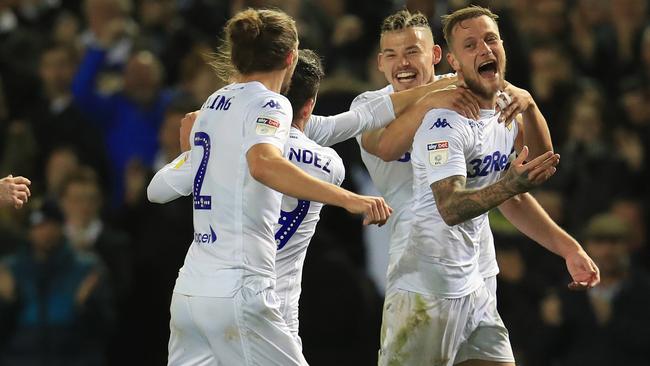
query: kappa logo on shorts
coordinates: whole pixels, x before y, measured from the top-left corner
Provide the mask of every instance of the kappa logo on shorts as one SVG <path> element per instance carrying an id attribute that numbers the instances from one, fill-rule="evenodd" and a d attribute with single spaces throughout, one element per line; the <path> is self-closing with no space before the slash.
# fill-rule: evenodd
<path id="1" fill-rule="evenodd" d="M 280 123 L 276 120 L 269 118 L 263 117 L 259 117 L 256 121 L 256 134 L 266 136 L 270 136 L 275 134 L 277 130 L 280 126 Z"/>
<path id="2" fill-rule="evenodd" d="M 429 161 L 432 166 L 438 166 L 446 164 L 448 160 L 448 153 L 449 145 L 448 141 L 438 141 L 440 142 L 435 142 L 427 144 L 427 149 L 429 152 Z"/>

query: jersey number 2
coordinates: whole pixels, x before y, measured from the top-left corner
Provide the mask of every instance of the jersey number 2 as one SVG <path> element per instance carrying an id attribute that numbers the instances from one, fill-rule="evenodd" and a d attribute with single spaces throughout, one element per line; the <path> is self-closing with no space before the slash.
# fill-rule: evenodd
<path id="1" fill-rule="evenodd" d="M 194 179 L 193 190 L 194 209 L 201 210 L 207 210 L 211 209 L 211 203 L 212 197 L 209 195 L 200 195 L 200 193 L 204 180 L 207 168 L 207 166 L 210 154 L 210 138 L 208 134 L 204 132 L 196 132 L 194 136 L 194 145 L 203 147 L 203 155 Z"/>

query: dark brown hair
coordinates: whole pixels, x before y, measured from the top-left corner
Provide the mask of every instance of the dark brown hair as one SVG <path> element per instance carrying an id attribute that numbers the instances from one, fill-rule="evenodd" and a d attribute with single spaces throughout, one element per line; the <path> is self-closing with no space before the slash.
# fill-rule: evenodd
<path id="1" fill-rule="evenodd" d="M 96 186 L 101 196 L 101 186 L 97 174 L 94 169 L 88 166 L 81 166 L 67 175 L 66 175 L 61 185 L 59 196 L 64 197 L 67 193 L 69 187 L 74 184 L 87 184 Z"/>
<path id="2" fill-rule="evenodd" d="M 215 70 L 220 79 L 229 82 L 230 78 L 237 74 L 249 74 L 255 72 L 263 72 L 283 69 L 285 65 L 285 60 L 288 53 L 295 48 L 298 41 L 298 37 L 295 22 L 290 16 L 280 10 L 260 9 L 247 9 L 236 14 L 227 22 L 224 28 L 224 40 L 210 64 Z"/>
<path id="3" fill-rule="evenodd" d="M 449 48 L 451 48 L 452 36 L 453 28 L 462 21 L 475 18 L 482 16 L 487 16 L 496 23 L 499 17 L 490 10 L 476 5 L 472 5 L 455 11 L 451 14 L 442 16 L 442 22 L 444 37 Z"/>
<path id="4" fill-rule="evenodd" d="M 289 100 L 292 106 L 294 119 L 298 116 L 300 111 L 308 99 L 316 96 L 322 79 L 324 75 L 323 66 L 320 58 L 313 50 L 304 49 L 299 51 L 299 57 L 291 82 L 291 86 L 286 96 Z"/>

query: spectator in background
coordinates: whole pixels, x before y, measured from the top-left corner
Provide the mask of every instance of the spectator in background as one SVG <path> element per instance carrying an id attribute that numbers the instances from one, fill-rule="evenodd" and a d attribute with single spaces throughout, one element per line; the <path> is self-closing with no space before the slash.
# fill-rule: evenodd
<path id="1" fill-rule="evenodd" d="M 80 253 L 91 253 L 99 257 L 107 267 L 107 279 L 113 290 L 117 304 L 123 311 L 123 306 L 129 296 L 132 283 L 132 265 L 131 244 L 128 235 L 122 231 L 114 229 L 100 217 L 100 213 L 103 199 L 96 173 L 89 167 L 80 167 L 66 176 L 61 184 L 60 200 L 65 219 L 64 226 L 64 234 L 73 249 Z"/>
<path id="2" fill-rule="evenodd" d="M 75 49 L 70 46 L 62 44 L 50 44 L 41 52 L 40 65 L 38 71 L 42 86 L 40 94 L 34 102 L 28 114 L 28 119 L 36 140 L 38 155 L 36 162 L 37 179 L 41 181 L 46 159 L 56 146 L 67 145 L 75 149 L 83 163 L 96 167 L 103 179 L 108 178 L 103 141 L 100 131 L 83 117 L 77 103 L 73 98 L 71 86 L 77 68 L 78 58 Z"/>
<path id="3" fill-rule="evenodd" d="M 138 5 L 139 23 L 141 27 L 135 45 L 151 50 L 161 61 L 166 71 L 166 80 L 168 84 L 175 85 L 179 80 L 183 57 L 178 56 L 190 53 L 194 45 L 207 38 L 193 27 L 192 23 L 184 20 L 188 18 L 179 17 L 177 0 L 141 0 Z"/>
<path id="4" fill-rule="evenodd" d="M 45 168 L 45 186 L 43 192 L 43 201 L 49 201 L 58 202 L 63 182 L 68 175 L 79 168 L 80 164 L 78 155 L 74 149 L 68 146 L 60 146 L 55 148 L 51 151 L 46 159 Z"/>
<path id="5" fill-rule="evenodd" d="M 151 52 L 141 51 L 134 53 L 129 59 L 123 73 L 123 90 L 106 96 L 99 92 L 95 84 L 99 72 L 107 60 L 106 48 L 89 47 L 73 82 L 73 94 L 79 106 L 88 118 L 99 125 L 103 132 L 109 158 L 112 189 L 111 206 L 116 208 L 123 202 L 125 190 L 124 182 L 126 169 L 129 164 L 139 164 L 148 168 L 152 166 L 158 147 L 157 135 L 164 116 L 164 112 L 172 97 L 171 92 L 163 88 L 164 71 L 160 62 Z M 119 32 L 115 31 L 112 37 L 108 37 L 103 47 L 109 46 L 118 39 Z"/>
<path id="6" fill-rule="evenodd" d="M 225 85 L 223 81 L 219 80 L 213 69 L 209 66 L 207 57 L 213 52 L 206 44 L 195 44 L 189 53 L 184 56 L 180 64 L 180 72 L 178 88 L 180 93 L 186 98 L 192 98 L 195 104 L 201 104 L 215 91 Z"/>
<path id="7" fill-rule="evenodd" d="M 137 31 L 137 26 L 130 17 L 132 6 L 131 0 L 84 0 L 83 9 L 85 23 L 89 27 L 81 35 L 81 42 L 86 49 L 102 46 L 106 49 L 105 63 L 103 66 L 107 68 L 120 68 L 127 62 L 133 45 L 133 37 Z"/>
<path id="8" fill-rule="evenodd" d="M 106 340 L 113 318 L 110 297 L 100 263 L 94 256 L 76 254 L 65 241 L 62 230 L 62 215 L 56 206 L 47 205 L 30 215 L 30 245 L 21 249 L 14 255 L 4 259 L 0 265 L 0 340 L 0 365 L 36 365 L 103 365 Z"/>
<path id="9" fill-rule="evenodd" d="M 81 167 L 66 176 L 61 185 L 61 192 L 60 199 L 65 218 L 63 230 L 66 238 L 74 250 L 80 254 L 88 253 L 99 257 L 106 266 L 106 281 L 114 295 L 116 315 L 116 331 L 111 338 L 108 345 L 110 354 L 114 360 L 124 353 L 124 339 L 126 335 L 127 318 L 129 300 L 133 283 L 133 259 L 131 243 L 130 239 L 126 233 L 112 227 L 100 217 L 103 198 L 97 176 L 91 167 Z"/>
<path id="10" fill-rule="evenodd" d="M 610 214 L 596 216 L 590 220 L 585 231 L 585 249 L 601 270 L 601 282 L 598 287 L 582 293 L 568 292 L 548 297 L 542 302 L 542 316 L 547 328 L 547 339 L 543 339 L 541 344 L 545 344 L 544 351 L 540 355 L 550 356 L 542 365 L 617 365 L 636 366 L 647 365 L 650 353 L 646 343 L 650 337 L 650 318 L 646 315 L 650 305 L 650 279 L 645 272 L 632 266 L 628 245 L 629 230 L 621 220 Z"/>
<path id="11" fill-rule="evenodd" d="M 567 133 L 564 119 L 571 106 L 572 97 L 577 89 L 577 81 L 574 76 L 571 62 L 566 57 L 567 51 L 558 43 L 546 41 L 540 41 L 533 46 L 529 53 L 531 67 L 530 71 L 531 93 L 539 104 L 539 108 L 547 117 L 549 127 L 554 144 L 558 146 L 566 140 Z"/>
<path id="12" fill-rule="evenodd" d="M 588 218 L 597 213 L 608 209 L 612 200 L 618 193 L 629 189 L 631 173 L 626 169 L 623 161 L 612 148 L 612 143 L 607 138 L 607 127 L 604 122 L 602 104 L 587 103 L 577 99 L 573 105 L 568 126 L 568 141 L 558 147 L 562 157 L 562 164 L 553 180 L 553 184 L 564 192 L 567 203 L 565 207 L 568 226 L 574 230 L 580 228 Z"/>
<path id="13" fill-rule="evenodd" d="M 640 52 L 642 33 L 648 17 L 647 0 L 611 0 L 609 12 L 610 16 L 610 22 L 604 26 L 602 30 L 597 33 L 597 38 L 595 54 L 596 66 L 596 72 L 599 76 L 609 97 L 616 97 L 619 90 L 619 81 L 636 74 L 640 67 Z"/>
<path id="14" fill-rule="evenodd" d="M 608 7 L 607 0 L 578 0 L 573 8 L 569 10 L 569 16 L 570 26 L 569 33 L 570 37 L 568 41 L 571 49 L 576 67 L 582 73 L 591 77 L 597 77 L 596 70 L 596 50 L 597 34 L 605 23 L 608 17 Z"/>

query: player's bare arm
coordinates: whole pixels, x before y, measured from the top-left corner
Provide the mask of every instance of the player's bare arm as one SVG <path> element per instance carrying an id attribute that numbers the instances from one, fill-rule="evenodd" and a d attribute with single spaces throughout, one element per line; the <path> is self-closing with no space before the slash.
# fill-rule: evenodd
<path id="1" fill-rule="evenodd" d="M 409 106 L 429 93 L 447 88 L 451 86 L 455 86 L 458 80 L 457 76 L 442 77 L 428 84 L 397 92 L 390 94 L 390 96 L 395 114 L 397 116 L 404 112 Z"/>
<path id="2" fill-rule="evenodd" d="M 478 100 L 474 94 L 466 88 L 449 85 L 445 89 L 431 90 L 410 106 L 400 115 L 386 127 L 372 131 L 367 132 L 362 135 L 362 145 L 365 150 L 385 161 L 392 161 L 398 159 L 409 150 L 413 142 L 413 138 L 425 114 L 431 109 L 440 108 L 453 110 L 468 118 L 477 119 L 480 111 Z M 406 93 L 419 88 L 411 89 L 395 94 Z"/>
<path id="3" fill-rule="evenodd" d="M 371 224 L 383 225 L 393 211 L 381 197 L 369 197 L 359 195 L 329 183 L 324 182 L 311 176 L 292 164 L 283 157 L 279 149 L 269 144 L 260 143 L 255 145 L 248 150 L 246 156 L 251 176 L 261 183 L 277 191 L 289 196 L 312 201 L 316 201 L 341 207 L 352 213 L 364 215 L 364 225 Z"/>
<path id="4" fill-rule="evenodd" d="M 433 183 L 431 187 L 439 211 L 446 224 L 453 226 L 478 216 L 501 204 L 505 201 L 520 193 L 524 193 L 548 180 L 556 171 L 556 166 L 559 162 L 559 155 L 549 151 L 527 163 L 524 163 L 528 155 L 528 149 L 525 145 L 521 153 L 512 163 L 505 176 L 494 184 L 480 189 L 466 189 L 466 177 L 457 175 L 449 177 Z"/>
<path id="5" fill-rule="evenodd" d="M 525 90 L 508 83 L 507 82 L 503 92 L 498 98 L 507 98 L 503 103 L 497 103 L 497 112 L 501 111 L 500 122 L 511 121 L 516 118 L 520 126 L 519 132 L 523 134 L 523 143 L 529 147 L 531 157 L 536 157 L 547 151 L 553 151 L 553 147 L 550 132 L 546 120 L 529 92 Z M 505 109 L 500 107 L 505 105 Z"/>
<path id="6" fill-rule="evenodd" d="M 524 193 L 507 200 L 498 207 L 501 212 L 518 230 L 548 250 L 564 258 L 569 272 L 573 280 L 569 285 L 569 289 L 580 290 L 593 287 L 599 283 L 600 277 L 598 268 L 575 239 L 555 223 L 532 195 L 528 193 Z"/>

